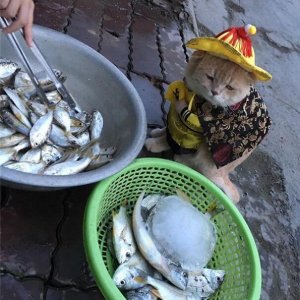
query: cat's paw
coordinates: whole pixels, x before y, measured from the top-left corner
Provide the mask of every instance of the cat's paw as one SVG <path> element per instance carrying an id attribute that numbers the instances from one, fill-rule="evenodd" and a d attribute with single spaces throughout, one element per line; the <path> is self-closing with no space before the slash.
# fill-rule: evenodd
<path id="1" fill-rule="evenodd" d="M 157 150 L 159 149 L 157 148 L 159 148 L 156 141 L 156 138 L 147 138 L 145 142 L 145 146 L 147 150 L 151 152 L 156 153 L 161 152 Z"/>
<path id="2" fill-rule="evenodd" d="M 166 134 L 166 129 L 165 127 L 163 128 L 156 128 L 152 130 L 151 130 L 150 135 L 152 138 L 153 136 L 153 138 L 162 136 Z"/>
<path id="3" fill-rule="evenodd" d="M 146 149 L 151 152 L 155 153 L 159 153 L 165 151 L 169 149 L 169 146 L 165 140 L 164 136 L 156 138 L 150 138 L 146 139 L 145 144 Z"/>

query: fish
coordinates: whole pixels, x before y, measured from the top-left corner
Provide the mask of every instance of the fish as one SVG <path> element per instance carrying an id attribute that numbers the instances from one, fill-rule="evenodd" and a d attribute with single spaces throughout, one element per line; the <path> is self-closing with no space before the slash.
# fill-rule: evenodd
<path id="1" fill-rule="evenodd" d="M 72 161 L 66 161 L 47 167 L 43 173 L 45 175 L 70 175 L 78 173 L 84 170 L 88 165 L 91 161 L 91 158 L 87 157 L 75 161 L 71 160 Z"/>
<path id="2" fill-rule="evenodd" d="M 202 269 L 202 274 L 203 274 L 209 283 L 212 289 L 214 290 L 218 289 L 224 280 L 225 275 L 225 271 L 223 270 L 216 270 L 205 268 Z"/>
<path id="3" fill-rule="evenodd" d="M 13 147 L 0 148 L 0 166 L 6 163 L 15 157 L 18 152 L 23 149 L 28 148 L 30 144 L 28 139 L 25 139 L 17 145 Z"/>
<path id="4" fill-rule="evenodd" d="M 29 162 L 37 164 L 38 163 L 41 161 L 41 157 L 42 151 L 40 148 L 32 148 L 27 151 L 20 157 L 19 162 Z"/>
<path id="5" fill-rule="evenodd" d="M 54 124 L 52 124 L 52 129 L 50 133 L 49 140 L 55 144 L 56 145 L 65 148 L 71 147 L 72 145 L 67 136 L 66 132 L 58 126 Z"/>
<path id="6" fill-rule="evenodd" d="M 5 123 L 0 122 L 0 138 L 1 138 L 13 135 L 13 134 L 17 131 L 13 129 L 4 124 Z"/>
<path id="7" fill-rule="evenodd" d="M 136 289 L 141 287 L 145 285 L 134 280 L 135 277 L 144 275 L 145 274 L 153 276 L 155 271 L 137 251 L 131 258 L 124 263 L 120 264 L 114 273 L 112 278 L 115 284 L 119 289 L 124 290 Z"/>
<path id="8" fill-rule="evenodd" d="M 59 160 L 62 156 L 62 152 L 54 146 L 46 144 L 43 144 L 41 148 L 41 156 L 42 160 L 47 164 L 45 165 L 49 165 L 52 163 Z"/>
<path id="9" fill-rule="evenodd" d="M 9 79 L 19 67 L 17 63 L 11 61 L 3 58 L 0 58 L 0 84 L 5 84 L 5 81 Z"/>
<path id="10" fill-rule="evenodd" d="M 68 112 L 64 109 L 60 107 L 56 106 L 53 113 L 54 120 L 67 132 L 71 131 L 70 130 L 71 124 L 71 120 Z"/>
<path id="11" fill-rule="evenodd" d="M 187 285 L 187 289 L 192 290 L 199 293 L 202 297 L 206 298 L 210 296 L 220 287 L 224 280 L 225 272 L 224 270 L 216 270 L 204 268 L 202 270 L 196 273 L 189 272 L 188 283 Z"/>
<path id="12" fill-rule="evenodd" d="M 9 147 L 14 146 L 18 144 L 23 140 L 27 137 L 26 136 L 22 134 L 18 133 L 15 133 L 15 134 L 8 136 L 0 138 L 0 148 Z"/>
<path id="13" fill-rule="evenodd" d="M 45 167 L 45 163 L 43 162 L 36 163 L 25 161 L 18 161 L 20 162 L 16 162 L 9 164 L 5 165 L 6 168 L 12 169 L 18 171 L 35 174 L 39 174 Z"/>
<path id="14" fill-rule="evenodd" d="M 101 135 L 103 127 L 103 118 L 101 114 L 98 110 L 96 110 L 92 112 L 92 119 L 90 127 L 90 131 L 91 139 L 99 139 Z"/>
<path id="15" fill-rule="evenodd" d="M 28 119 L 14 104 L 10 102 L 9 105 L 10 103 L 10 109 L 12 110 L 13 114 L 18 120 L 29 128 L 33 127 L 32 126 L 31 122 Z"/>
<path id="16" fill-rule="evenodd" d="M 0 94 L 0 109 L 9 107 L 9 99 L 7 95 L 2 94 L 1 96 Z"/>
<path id="17" fill-rule="evenodd" d="M 63 99 L 56 87 L 45 71 L 34 72 L 39 84 L 46 96 L 47 102 L 40 97 L 28 73 L 21 69 L 18 64 L 6 59 L 0 58 L 0 147 L 9 148 L 1 151 L 1 165 L 22 170 L 30 171 L 29 164 L 12 165 L 16 163 L 31 160 L 37 163 L 45 163 L 45 168 L 40 175 L 49 174 L 73 174 L 98 168 L 112 161 L 116 148 L 109 146 L 104 147 L 100 146 L 103 126 L 103 119 L 100 111 L 94 110 L 90 113 L 81 109 L 78 105 L 74 109 Z M 12 148 L 17 145 L 23 135 L 22 139 L 30 143 L 29 147 L 18 150 Z M 60 82 L 64 82 L 66 78 L 60 70 L 52 69 Z M 32 171 L 36 173 L 37 165 Z M 93 138 L 98 142 L 92 142 Z M 62 167 L 67 168 L 63 172 Z M 31 149 L 40 149 L 35 151 Z"/>
<path id="18" fill-rule="evenodd" d="M 145 285 L 142 287 L 137 289 L 131 290 L 125 292 L 125 296 L 127 300 L 154 300 L 158 299 L 152 292 L 154 288 L 149 285 Z"/>
<path id="19" fill-rule="evenodd" d="M 173 263 L 167 258 L 163 256 L 158 249 L 152 237 L 148 231 L 143 220 L 142 215 L 142 201 L 144 197 L 145 192 L 143 191 L 140 195 L 135 205 L 132 218 L 133 228 L 134 235 L 137 242 L 138 247 L 141 253 L 153 267 L 157 270 L 164 276 L 172 283 L 179 288 L 184 290 L 187 285 L 188 275 L 186 271 L 179 265 Z"/>
<path id="20" fill-rule="evenodd" d="M 202 300 L 203 298 L 197 291 L 189 290 L 182 290 L 173 286 L 170 284 L 164 281 L 156 279 L 148 275 L 146 276 L 138 276 L 133 279 L 138 282 L 138 283 L 152 285 L 155 289 L 151 291 L 154 295 L 160 299 L 173 300 Z"/>
<path id="21" fill-rule="evenodd" d="M 32 148 L 35 148 L 43 144 L 48 138 L 51 132 L 52 126 L 51 128 L 53 117 L 53 111 L 49 111 L 48 113 L 41 117 L 35 122 L 30 131 L 29 137 L 30 139 L 30 143 Z"/>
<path id="22" fill-rule="evenodd" d="M 6 124 L 11 128 L 15 130 L 20 133 L 25 134 L 23 135 L 29 136 L 30 130 L 30 128 L 25 125 L 21 122 L 7 109 L 4 109 L 0 110 L 0 115 L 5 124 Z"/>
<path id="23" fill-rule="evenodd" d="M 87 170 L 93 170 L 98 168 L 112 161 L 113 161 L 112 155 L 96 155 L 92 161 L 91 162 L 86 169 Z"/>
<path id="24" fill-rule="evenodd" d="M 25 98 L 21 98 L 17 93 L 16 91 L 9 88 L 3 87 L 5 88 L 3 88 L 5 92 L 9 98 L 17 107 L 27 118 L 28 116 L 28 111 L 26 107 L 27 100 Z"/>
<path id="25" fill-rule="evenodd" d="M 118 259 L 119 264 L 122 264 L 129 260 L 136 252 L 137 248 L 135 243 L 130 220 L 128 216 L 126 210 L 126 206 L 122 205 L 117 213 L 113 212 L 112 214 L 113 222 L 113 243 L 116 255 L 117 261 Z"/>

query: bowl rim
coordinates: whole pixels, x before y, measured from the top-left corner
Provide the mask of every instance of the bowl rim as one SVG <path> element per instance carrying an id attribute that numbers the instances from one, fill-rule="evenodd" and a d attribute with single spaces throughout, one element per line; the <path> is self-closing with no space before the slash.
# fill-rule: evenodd
<path id="1" fill-rule="evenodd" d="M 129 165 L 121 171 L 97 184 L 92 191 L 88 199 L 84 214 L 83 225 L 83 240 L 86 257 L 98 287 L 106 299 L 125 299 L 123 295 L 114 284 L 107 270 L 99 250 L 97 228 L 97 219 L 98 205 L 101 200 L 101 196 L 112 182 L 123 174 L 135 169 L 146 167 L 151 167 L 156 166 L 174 170 L 184 174 L 198 181 L 202 182 L 207 190 L 215 195 L 229 213 L 236 223 L 244 237 L 245 243 L 249 252 L 249 257 L 251 274 L 249 290 L 249 294 L 247 300 L 260 300 L 262 277 L 260 259 L 254 238 L 246 222 L 236 206 L 216 185 L 207 178 L 198 172 L 186 166 L 174 161 L 160 158 L 137 158 Z"/>
<path id="2" fill-rule="evenodd" d="M 84 50 L 88 51 L 89 55 L 102 63 L 104 67 L 110 71 L 114 75 L 116 75 L 116 80 L 122 84 L 129 96 L 133 98 L 134 108 L 136 111 L 136 118 L 140 128 L 137 128 L 137 132 L 132 141 L 130 151 L 127 150 L 120 159 L 117 158 L 113 163 L 101 167 L 101 174 L 99 174 L 99 169 L 97 169 L 72 175 L 62 176 L 41 175 L 21 172 L 0 166 L 0 183 L 7 185 L 17 186 L 21 188 L 34 188 L 49 190 L 57 188 L 66 188 L 94 183 L 110 176 L 121 170 L 133 161 L 138 155 L 143 147 L 147 132 L 147 121 L 145 109 L 142 101 L 136 89 L 126 76 L 111 62 L 101 54 L 92 48 L 80 41 L 72 37 L 52 29 L 35 24 L 33 28 L 34 36 L 41 40 L 46 37 L 55 35 L 58 36 L 63 36 L 65 43 L 66 41 L 80 51 Z"/>

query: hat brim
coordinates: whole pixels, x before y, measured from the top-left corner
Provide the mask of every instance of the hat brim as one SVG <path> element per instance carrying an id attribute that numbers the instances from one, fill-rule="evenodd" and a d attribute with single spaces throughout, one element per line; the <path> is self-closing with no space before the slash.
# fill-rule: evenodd
<path id="1" fill-rule="evenodd" d="M 205 51 L 211 54 L 221 58 L 227 59 L 237 64 L 247 71 L 253 73 L 258 80 L 263 81 L 267 81 L 271 79 L 272 75 L 266 71 L 259 67 L 248 63 L 242 54 L 236 50 L 236 49 L 225 42 L 216 38 L 208 37 L 202 38 L 195 38 L 189 41 L 186 45 L 187 47 L 192 49 Z"/>

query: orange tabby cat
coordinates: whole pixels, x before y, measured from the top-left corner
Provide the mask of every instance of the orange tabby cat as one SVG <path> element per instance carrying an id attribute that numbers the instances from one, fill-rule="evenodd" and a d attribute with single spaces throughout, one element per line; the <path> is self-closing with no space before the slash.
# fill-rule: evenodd
<path id="1" fill-rule="evenodd" d="M 198 171 L 207 177 L 223 190 L 233 202 L 237 203 L 240 198 L 238 190 L 229 178 L 229 173 L 247 158 L 267 132 L 270 123 L 263 103 L 259 103 L 258 108 L 264 112 L 257 114 L 267 116 L 262 119 L 252 119 L 252 114 L 256 108 L 251 104 L 247 106 L 249 95 L 257 92 L 252 87 L 255 81 L 255 76 L 231 61 L 214 56 L 202 51 L 195 51 L 187 64 L 184 81 L 172 83 L 165 97 L 172 102 L 168 117 L 168 124 L 166 128 L 153 130 L 145 143 L 147 150 L 157 153 L 173 148 L 175 154 L 173 159 Z M 258 136 L 260 130 L 263 131 L 262 136 Z M 255 130 L 256 124 L 260 129 Z M 183 127 L 188 126 L 187 132 Z M 260 97 L 256 93 L 254 98 Z M 191 99 L 189 103 L 186 98 Z"/>

